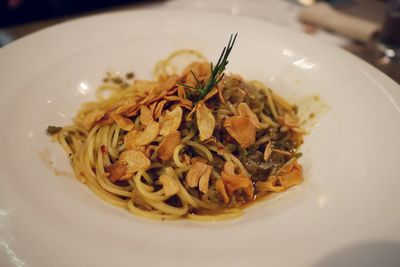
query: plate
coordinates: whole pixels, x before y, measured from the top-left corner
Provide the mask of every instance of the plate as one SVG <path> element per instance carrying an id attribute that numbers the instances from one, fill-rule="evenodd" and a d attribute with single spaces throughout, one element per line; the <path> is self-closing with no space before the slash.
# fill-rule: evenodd
<path id="1" fill-rule="evenodd" d="M 0 121 L 2 128 L 0 135 L 0 266 L 216 266 L 258 264 L 276 266 L 350 266 L 380 266 L 384 263 L 398 265 L 400 261 L 400 215 L 398 207 L 400 200 L 400 175 L 398 169 L 398 153 L 400 149 L 400 86 L 369 65 L 342 50 L 318 42 L 306 36 L 260 21 L 217 14 L 160 10 L 143 10 L 90 17 L 58 25 L 31 35 L 0 49 Z M 305 169 L 305 182 L 291 190 L 249 208 L 241 219 L 220 223 L 201 223 L 184 220 L 175 222 L 158 222 L 136 217 L 123 210 L 105 204 L 73 178 L 65 156 L 57 144 L 51 143 L 44 130 L 48 124 L 62 125 L 68 124 L 81 103 L 94 98 L 94 88 L 100 83 L 104 73 L 109 70 L 134 71 L 137 77 L 150 78 L 153 64 L 173 50 L 187 48 L 199 49 L 210 59 L 216 59 L 230 34 L 239 33 L 227 70 L 248 78 L 261 80 L 284 96 L 294 100 L 317 94 L 327 103 L 329 110 L 318 117 L 318 123 L 304 141 L 302 163 Z M 57 176 L 49 166 L 50 161 L 62 174 Z"/>

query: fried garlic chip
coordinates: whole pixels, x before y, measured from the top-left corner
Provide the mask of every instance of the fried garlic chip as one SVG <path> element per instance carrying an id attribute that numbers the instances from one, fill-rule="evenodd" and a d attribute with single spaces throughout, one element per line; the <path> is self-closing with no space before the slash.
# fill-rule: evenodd
<path id="1" fill-rule="evenodd" d="M 132 175 L 136 172 L 141 170 L 145 170 L 150 167 L 150 160 L 145 156 L 143 152 L 136 150 L 124 150 L 126 151 L 122 152 L 120 156 L 118 161 L 123 163 L 126 164 L 126 170 L 125 175 L 121 178 L 126 179 L 132 177 Z"/>
<path id="2" fill-rule="evenodd" d="M 256 135 L 256 128 L 250 120 L 249 118 L 241 116 L 234 116 L 227 118 L 224 123 L 224 125 L 229 134 L 239 143 L 242 148 L 246 148 L 255 143 Z"/>
<path id="3" fill-rule="evenodd" d="M 231 195 L 237 190 L 241 188 L 242 188 L 249 198 L 252 199 L 254 194 L 252 182 L 250 178 L 244 175 L 239 175 L 235 174 L 234 169 L 234 164 L 231 162 L 226 162 L 224 166 L 224 168 L 221 174 L 221 178 L 227 191 L 229 195 Z"/>
<path id="4" fill-rule="evenodd" d="M 92 111 L 88 113 L 87 113 L 81 121 L 77 121 L 77 123 L 83 127 L 84 129 L 89 130 L 93 127 L 95 123 L 101 119 L 102 119 L 105 114 L 105 112 L 101 110 L 97 109 L 96 109 Z"/>
<path id="5" fill-rule="evenodd" d="M 257 182 L 256 187 L 258 191 L 264 191 L 281 192 L 292 186 L 299 184 L 303 181 L 302 167 L 298 164 L 296 160 L 294 160 L 287 164 L 280 169 L 277 174 L 269 177 L 267 181 L 263 182 Z"/>
<path id="6" fill-rule="evenodd" d="M 158 102 L 153 102 L 157 104 L 156 105 L 153 115 L 154 113 L 154 118 L 156 119 L 160 118 L 163 110 L 164 106 L 167 102 L 166 100 L 162 100 Z"/>
<path id="7" fill-rule="evenodd" d="M 256 114 L 254 113 L 246 103 L 240 103 L 238 106 L 238 111 L 239 115 L 243 117 L 247 117 L 251 122 L 257 129 L 261 127 L 261 125 Z"/>
<path id="8" fill-rule="evenodd" d="M 180 144 L 180 132 L 176 131 L 167 135 L 164 139 L 160 144 L 158 152 L 159 156 L 161 160 L 165 161 L 169 159 L 173 156 L 174 148 Z"/>
<path id="9" fill-rule="evenodd" d="M 299 122 L 297 118 L 293 116 L 292 117 L 289 113 L 285 113 L 282 118 L 281 116 L 280 119 L 283 123 L 284 124 L 290 128 L 298 128 L 299 126 Z"/>
<path id="10" fill-rule="evenodd" d="M 215 184 L 216 191 L 221 195 L 225 204 L 227 204 L 229 201 L 230 200 L 223 182 L 221 179 L 218 179 Z"/>
<path id="11" fill-rule="evenodd" d="M 269 141 L 266 146 L 263 157 L 266 162 L 270 157 L 272 153 L 272 143 Z"/>
<path id="12" fill-rule="evenodd" d="M 197 107 L 196 115 L 198 130 L 199 128 L 200 137 L 200 141 L 203 141 L 211 137 L 213 133 L 215 126 L 215 119 L 210 109 L 208 109 L 204 103 L 199 103 Z"/>
<path id="13" fill-rule="evenodd" d="M 118 114 L 111 114 L 110 116 L 117 124 L 121 129 L 128 131 L 132 130 L 135 126 L 133 122 L 128 118 Z"/>
<path id="14" fill-rule="evenodd" d="M 285 113 L 283 116 L 279 117 L 280 122 L 281 122 L 290 129 L 295 132 L 304 134 L 306 131 L 300 127 L 300 123 L 298 118 L 293 115 L 289 114 L 290 113 Z"/>
<path id="15" fill-rule="evenodd" d="M 180 189 L 179 182 L 175 177 L 166 174 L 162 174 L 159 179 L 163 187 L 165 195 L 170 196 L 174 195 L 179 192 Z"/>
<path id="16" fill-rule="evenodd" d="M 199 190 L 203 193 L 207 193 L 209 188 L 209 182 L 212 170 L 212 166 L 208 165 L 207 164 L 207 168 L 205 172 L 200 176 L 199 183 Z"/>
<path id="17" fill-rule="evenodd" d="M 182 117 L 183 112 L 181 107 L 180 106 L 176 106 L 170 111 L 166 111 L 164 115 L 160 117 L 160 130 L 159 134 L 165 136 L 166 136 L 171 133 L 177 131 L 181 123 Z"/>
<path id="18" fill-rule="evenodd" d="M 147 125 L 154 120 L 152 114 L 152 112 L 148 106 L 143 105 L 140 109 L 140 121 L 143 125 Z"/>
<path id="19" fill-rule="evenodd" d="M 110 165 L 105 168 L 107 173 L 108 173 L 108 179 L 113 182 L 120 180 L 126 173 L 126 164 L 118 161 Z"/>
<path id="20" fill-rule="evenodd" d="M 176 84 L 179 78 L 179 76 L 177 75 L 170 75 L 166 80 L 162 82 L 159 86 L 160 91 L 163 91 L 172 89 Z"/>
<path id="21" fill-rule="evenodd" d="M 154 121 L 151 121 L 146 127 L 143 131 L 136 130 L 136 129 L 131 130 L 126 136 L 125 144 L 127 149 L 135 149 L 135 148 L 147 145 L 154 141 L 157 137 L 158 136 L 160 127 L 158 123 Z"/>
<path id="22" fill-rule="evenodd" d="M 186 182 L 187 186 L 192 188 L 195 187 L 199 186 L 199 181 L 202 180 L 201 186 L 202 185 L 200 190 L 204 193 L 206 193 L 202 191 L 208 191 L 208 182 L 211 174 L 212 168 L 213 167 L 200 161 L 196 161 L 191 167 L 186 176 Z"/>

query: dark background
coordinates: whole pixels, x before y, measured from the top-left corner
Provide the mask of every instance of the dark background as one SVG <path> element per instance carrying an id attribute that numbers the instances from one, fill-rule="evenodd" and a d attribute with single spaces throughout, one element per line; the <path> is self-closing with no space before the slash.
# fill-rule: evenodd
<path id="1" fill-rule="evenodd" d="M 169 0 L 0 0 L 0 48 L 14 41 L 31 33 L 58 23 L 86 16 L 124 10 L 131 10 L 141 8 L 149 8 L 159 6 L 162 2 L 166 2 Z M 384 41 L 389 39 L 384 37 L 387 29 L 391 29 L 397 39 L 400 31 L 399 24 L 400 20 L 396 14 L 396 24 L 389 27 L 384 27 L 379 36 L 378 40 L 375 39 L 368 43 L 362 43 L 350 40 L 342 47 L 370 63 L 385 73 L 400 84 L 400 51 L 397 41 L 396 50 L 396 60 L 388 60 L 387 56 L 382 57 L 383 53 L 378 48 L 376 41 Z M 383 25 L 384 19 L 388 9 L 387 3 L 391 1 L 400 5 L 400 0 L 314 0 L 328 2 L 336 9 L 345 14 L 362 18 Z M 300 5 L 301 0 L 286 0 Z M 268 6 L 268 0 L 264 3 Z"/>
<path id="2" fill-rule="evenodd" d="M 144 2 L 147 1 L 131 0 L 0 0 L 0 27 L 6 27 L 29 22 L 72 14 L 76 14 L 99 9 L 107 8 L 112 6 L 116 6 L 129 3 Z"/>

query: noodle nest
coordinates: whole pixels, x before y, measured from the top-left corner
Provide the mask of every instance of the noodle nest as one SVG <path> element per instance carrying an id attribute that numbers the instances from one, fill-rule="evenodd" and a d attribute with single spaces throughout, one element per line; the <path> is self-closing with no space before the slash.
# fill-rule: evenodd
<path id="1" fill-rule="evenodd" d="M 301 183 L 303 179 L 302 169 L 297 160 L 300 155 L 298 148 L 302 143 L 304 132 L 300 126 L 295 106 L 258 81 L 247 81 L 238 75 L 225 75 L 204 98 L 198 99 L 195 92 L 196 84 L 205 82 L 211 74 L 210 64 L 202 54 L 193 50 L 179 50 L 157 63 L 154 70 L 155 80 L 136 80 L 131 73 L 124 76 L 109 73 L 96 91 L 96 101 L 83 104 L 76 116 L 72 125 L 60 128 L 54 127 L 51 133 L 68 155 L 76 177 L 104 201 L 127 210 L 136 215 L 157 220 L 172 220 L 184 218 L 203 221 L 234 219 L 242 214 L 242 208 L 271 192 L 281 192 L 294 185 Z M 196 59 L 181 71 L 177 63 L 182 56 Z"/>

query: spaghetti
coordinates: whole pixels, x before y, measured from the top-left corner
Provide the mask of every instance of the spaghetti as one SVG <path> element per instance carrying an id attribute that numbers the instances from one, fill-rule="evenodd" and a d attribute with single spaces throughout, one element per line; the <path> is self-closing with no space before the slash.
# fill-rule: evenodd
<path id="1" fill-rule="evenodd" d="M 124 208 L 136 215 L 152 219 L 167 220 L 184 218 L 203 221 L 232 219 L 242 214 L 242 207 L 271 192 L 281 192 L 294 185 L 301 183 L 303 179 L 301 166 L 297 162 L 298 148 L 302 142 L 303 131 L 300 127 L 295 107 L 258 81 L 246 81 L 238 75 L 226 75 L 219 73 L 216 82 L 202 98 L 195 92 L 198 86 L 205 85 L 215 70 L 199 52 L 191 50 L 179 50 L 155 65 L 156 79 L 151 81 L 132 79 L 131 75 L 126 79 L 109 74 L 96 93 L 97 101 L 83 104 L 72 125 L 63 127 L 49 127 L 48 132 L 53 135 L 70 159 L 75 174 L 79 181 L 85 184 L 98 196 L 110 204 Z M 188 54 L 195 56 L 199 59 L 186 67 L 180 75 L 176 74 L 177 67 L 171 61 Z M 108 91 L 110 96 L 103 95 L 104 91 Z"/>

